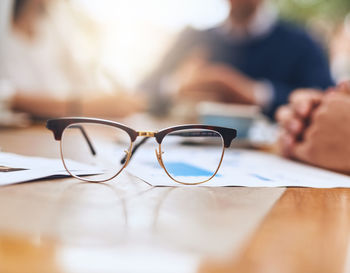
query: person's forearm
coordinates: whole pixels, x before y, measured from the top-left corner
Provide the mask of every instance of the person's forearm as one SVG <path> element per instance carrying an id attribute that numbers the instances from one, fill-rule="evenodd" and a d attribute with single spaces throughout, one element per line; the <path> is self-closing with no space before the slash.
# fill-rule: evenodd
<path id="1" fill-rule="evenodd" d="M 30 95 L 19 93 L 17 93 L 12 100 L 12 106 L 13 110 L 29 113 L 34 116 L 43 118 L 50 117 L 75 116 L 113 117 L 123 117 L 140 111 L 144 111 L 146 107 L 145 99 L 140 95 L 134 96 L 122 93 L 117 95 L 104 95 L 84 98 L 80 99 L 59 99 L 46 96 Z"/>
<path id="2" fill-rule="evenodd" d="M 229 94 L 225 94 L 229 97 L 234 96 L 236 97 L 239 96 L 240 100 L 241 103 L 250 104 L 258 104 L 254 91 L 254 90 L 256 86 L 256 82 L 252 80 L 246 78 L 245 76 L 234 73 L 227 75 L 222 75 L 221 80 L 224 85 L 227 86 L 227 90 L 229 90 Z"/>
<path id="3" fill-rule="evenodd" d="M 68 102 L 66 100 L 62 100 L 45 96 L 34 95 L 30 95 L 18 93 L 14 95 L 12 102 L 12 106 L 13 110 L 18 111 L 25 112 L 37 117 L 58 117 L 66 115 L 67 110 L 68 106 Z"/>

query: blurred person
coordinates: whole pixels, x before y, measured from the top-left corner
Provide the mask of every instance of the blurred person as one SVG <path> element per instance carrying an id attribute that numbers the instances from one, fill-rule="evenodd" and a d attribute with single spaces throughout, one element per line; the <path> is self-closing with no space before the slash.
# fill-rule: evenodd
<path id="1" fill-rule="evenodd" d="M 230 14 L 228 19 L 220 26 L 204 31 L 188 29 L 183 32 L 173 47 L 161 62 L 159 66 L 142 85 L 157 99 L 153 102 L 157 108 L 168 100 L 168 93 L 178 92 L 176 97 L 196 100 L 212 100 L 231 103 L 253 104 L 261 106 L 266 114 L 272 118 L 277 107 L 287 102 L 288 97 L 292 90 L 301 87 L 319 88 L 323 89 L 332 86 L 333 82 L 330 74 L 328 62 L 320 46 L 303 30 L 291 24 L 278 19 L 276 10 L 269 1 L 259 0 L 229 0 L 230 6 Z"/>
<path id="2" fill-rule="evenodd" d="M 39 117 L 50 117 L 68 115 L 107 116 L 124 116 L 142 109 L 143 103 L 140 97 L 135 97 L 121 90 L 117 90 L 98 83 L 94 76 L 97 63 L 84 57 L 92 49 L 86 48 L 93 42 L 83 40 L 79 41 L 81 30 L 75 23 L 64 8 L 65 1 L 45 0 L 13 0 L 12 24 L 4 39 L 0 57 L 0 78 L 7 80 L 13 86 L 12 109 L 26 112 Z M 74 51 L 74 43 L 78 45 Z"/>
<path id="3" fill-rule="evenodd" d="M 276 117 L 281 126 L 281 132 L 279 140 L 279 149 L 284 156 L 296 159 L 320 167 L 344 173 L 350 174 L 350 104 L 350 82 L 346 82 L 324 93 L 319 90 L 309 90 L 305 89 L 297 90 L 291 95 L 289 104 L 280 108 L 276 113 Z"/>

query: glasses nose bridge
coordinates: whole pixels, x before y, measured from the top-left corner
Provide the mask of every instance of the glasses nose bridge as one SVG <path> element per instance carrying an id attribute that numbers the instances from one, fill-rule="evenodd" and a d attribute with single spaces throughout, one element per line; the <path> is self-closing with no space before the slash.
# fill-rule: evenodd
<path id="1" fill-rule="evenodd" d="M 155 137 L 156 132 L 152 131 L 138 131 L 137 134 L 137 136 L 148 137 Z"/>

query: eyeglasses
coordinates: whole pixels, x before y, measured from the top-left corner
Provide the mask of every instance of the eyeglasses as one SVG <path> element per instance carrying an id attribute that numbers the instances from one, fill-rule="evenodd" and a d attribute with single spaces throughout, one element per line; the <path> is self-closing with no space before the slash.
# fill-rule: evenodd
<path id="1" fill-rule="evenodd" d="M 133 155 L 150 137 L 154 137 L 159 146 L 155 151 L 157 160 L 168 176 L 176 182 L 183 184 L 199 184 L 209 181 L 217 174 L 223 159 L 225 149 L 230 146 L 237 133 L 235 129 L 204 125 L 184 125 L 167 128 L 157 132 L 141 131 L 136 131 L 126 126 L 116 122 L 106 120 L 90 118 L 61 118 L 47 120 L 47 128 L 54 133 L 55 140 L 60 141 L 60 152 L 64 167 L 70 175 L 84 181 L 95 182 L 104 182 L 115 178 L 128 164 Z M 76 162 L 90 164 L 92 168 L 92 175 L 80 175 Z M 140 142 L 134 145 L 138 136 L 143 137 Z"/>

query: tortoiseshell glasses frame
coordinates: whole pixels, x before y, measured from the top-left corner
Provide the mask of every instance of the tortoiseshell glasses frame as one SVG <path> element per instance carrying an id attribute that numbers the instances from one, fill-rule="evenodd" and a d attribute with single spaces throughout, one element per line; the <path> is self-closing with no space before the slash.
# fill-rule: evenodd
<path id="1" fill-rule="evenodd" d="M 159 163 L 169 177 L 174 181 L 181 184 L 190 185 L 200 184 L 211 180 L 217 173 L 221 165 L 224 155 L 225 148 L 228 148 L 231 144 L 232 140 L 236 137 L 237 133 L 236 129 L 208 125 L 192 124 L 170 127 L 156 132 L 150 131 L 137 131 L 122 124 L 112 121 L 102 119 L 78 117 L 65 117 L 67 118 L 48 119 L 46 127 L 53 132 L 55 140 L 60 141 L 60 153 L 63 164 L 68 173 L 72 176 L 81 180 L 91 182 L 106 182 L 116 177 L 128 164 L 132 156 L 141 145 L 147 141 L 150 137 L 154 137 L 159 145 L 158 152 L 156 148 L 156 156 Z M 99 181 L 94 181 L 72 174 L 70 170 L 67 167 L 63 157 L 62 146 L 62 136 L 66 128 L 78 128 L 81 132 L 90 149 L 91 155 L 96 155 L 95 149 L 89 137 L 82 124 L 97 124 L 114 127 L 126 132 L 130 139 L 130 144 L 129 149 L 125 151 L 126 153 L 125 157 L 121 159 L 122 167 L 113 177 Z M 209 178 L 203 181 L 194 183 L 187 183 L 179 181 L 173 178 L 164 165 L 162 157 L 162 141 L 168 134 L 185 137 L 187 136 L 196 137 L 214 136 L 214 134 L 221 137 L 223 144 L 221 157 L 216 170 Z M 134 145 L 134 144 L 138 136 L 144 137 L 138 144 Z M 187 132 L 183 130 L 190 130 L 196 128 L 195 132 Z"/>

